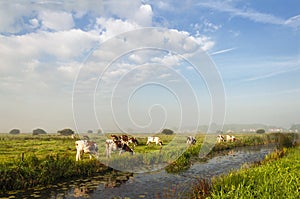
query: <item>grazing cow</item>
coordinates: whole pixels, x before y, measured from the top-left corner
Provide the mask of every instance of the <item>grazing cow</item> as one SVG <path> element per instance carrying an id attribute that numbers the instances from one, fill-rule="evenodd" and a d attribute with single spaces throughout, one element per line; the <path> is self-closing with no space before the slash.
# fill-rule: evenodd
<path id="1" fill-rule="evenodd" d="M 236 140 L 235 136 L 231 135 L 226 135 L 226 141 L 229 142 L 227 141 L 231 142 L 235 142 Z"/>
<path id="2" fill-rule="evenodd" d="M 113 135 L 110 136 L 113 141 L 117 141 L 120 140 L 119 136 L 111 134 Z"/>
<path id="3" fill-rule="evenodd" d="M 96 143 L 91 141 L 83 140 L 79 140 L 75 142 L 75 145 L 77 150 L 76 157 L 76 161 L 81 160 L 81 156 L 85 153 L 88 153 L 90 158 L 91 159 L 92 159 L 92 155 L 96 155 L 94 156 L 98 157 L 98 147 Z"/>
<path id="4" fill-rule="evenodd" d="M 120 138 L 121 142 L 124 142 L 122 143 L 128 144 L 128 142 L 129 140 L 127 135 L 121 135 Z"/>
<path id="5" fill-rule="evenodd" d="M 148 137 L 148 139 L 146 145 L 148 145 L 150 143 L 156 143 L 156 145 L 159 145 L 157 144 L 162 145 L 162 142 L 159 137 Z"/>
<path id="6" fill-rule="evenodd" d="M 222 135 L 218 135 L 217 138 L 217 142 L 220 143 L 225 141 L 224 136 Z"/>
<path id="7" fill-rule="evenodd" d="M 131 143 L 133 143 L 134 146 L 137 146 L 138 144 L 138 140 L 136 138 L 132 137 L 128 139 L 128 144 Z"/>
<path id="8" fill-rule="evenodd" d="M 192 145 L 196 144 L 196 139 L 192 136 L 188 136 L 187 138 L 187 142 L 185 142 L 189 145 Z"/>
<path id="9" fill-rule="evenodd" d="M 107 139 L 105 143 L 106 145 L 106 157 L 110 158 L 111 157 L 111 153 L 114 151 L 118 151 L 119 149 L 119 155 L 124 152 L 128 152 L 132 154 L 132 156 L 134 152 L 133 151 L 126 143 L 122 143 L 122 141 L 118 140 L 114 140 L 108 139 L 108 141 Z"/>

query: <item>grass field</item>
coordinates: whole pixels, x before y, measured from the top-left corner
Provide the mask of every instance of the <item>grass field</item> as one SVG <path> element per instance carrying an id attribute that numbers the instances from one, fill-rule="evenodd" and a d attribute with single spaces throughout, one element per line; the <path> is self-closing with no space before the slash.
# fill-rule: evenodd
<path id="1" fill-rule="evenodd" d="M 34 136 L 29 134 L 12 135 L 6 134 L 0 134 L 0 191 L 20 189 L 54 183 L 59 181 L 82 176 L 91 176 L 96 173 L 109 171 L 110 170 L 106 165 L 112 166 L 117 169 L 120 166 L 123 170 L 138 171 L 145 169 L 145 165 L 149 170 L 156 168 L 156 165 L 164 165 L 167 172 L 176 173 L 189 168 L 193 159 L 197 158 L 205 136 L 204 134 L 196 134 L 197 144 L 188 148 L 186 145 L 186 135 L 157 135 L 163 140 L 163 147 L 157 146 L 153 144 L 146 146 L 147 134 L 135 135 L 140 143 L 134 148 L 135 154 L 132 156 L 128 154 L 117 155 L 117 153 L 112 155 L 112 158 L 108 159 L 105 156 L 105 146 L 104 144 L 106 137 L 95 134 L 88 134 L 92 141 L 96 141 L 99 146 L 99 160 L 89 160 L 87 155 L 84 156 L 84 160 L 79 162 L 74 161 L 76 152 L 75 145 L 75 140 L 69 137 L 51 134 Z M 281 141 L 284 145 L 285 139 L 281 138 L 280 134 L 266 134 L 262 135 L 254 134 L 235 134 L 239 141 L 232 143 L 220 143 L 215 145 L 212 152 L 231 148 L 238 146 L 255 145 L 264 144 Z M 291 137 L 291 134 L 287 134 L 283 137 Z M 24 153 L 24 160 L 20 159 Z"/>

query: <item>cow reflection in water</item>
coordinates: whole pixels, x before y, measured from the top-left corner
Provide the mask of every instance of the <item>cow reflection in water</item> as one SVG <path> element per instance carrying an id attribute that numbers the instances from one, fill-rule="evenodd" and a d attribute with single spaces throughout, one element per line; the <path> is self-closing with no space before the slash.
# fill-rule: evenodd
<path id="1" fill-rule="evenodd" d="M 126 182 L 129 180 L 130 176 L 126 176 L 128 175 L 124 176 L 119 176 L 115 178 L 116 177 L 111 177 L 107 178 L 107 182 L 105 184 L 105 188 L 112 188 L 117 187 Z M 133 175 L 132 173 L 131 176 Z"/>
<path id="2" fill-rule="evenodd" d="M 74 197 L 77 197 L 88 196 L 88 192 L 89 193 L 93 192 L 91 191 L 87 188 L 88 187 L 82 186 L 78 187 L 75 187 L 74 190 Z"/>
<path id="3" fill-rule="evenodd" d="M 111 188 L 117 187 L 126 182 L 133 176 L 133 173 L 127 173 L 125 174 L 120 174 L 117 176 L 100 176 L 96 178 L 93 178 L 93 180 L 86 182 L 82 182 L 82 180 L 79 184 L 78 183 L 74 189 L 73 197 L 81 197 L 85 198 L 90 196 L 96 189 Z"/>

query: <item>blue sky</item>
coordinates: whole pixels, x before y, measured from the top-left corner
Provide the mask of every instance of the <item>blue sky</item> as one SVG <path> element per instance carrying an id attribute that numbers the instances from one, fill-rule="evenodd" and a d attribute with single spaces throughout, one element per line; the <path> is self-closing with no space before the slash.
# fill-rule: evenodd
<path id="1" fill-rule="evenodd" d="M 116 1 L 31 1 L 26 2 L 16 0 L 0 2 L 0 111 L 6 116 L 1 118 L 0 132 L 6 132 L 13 128 L 18 128 L 27 133 L 38 127 L 53 132 L 66 127 L 77 128 L 79 132 L 101 128 L 109 130 L 122 129 L 136 129 L 140 131 L 155 131 L 167 127 L 181 130 L 201 124 L 210 124 L 214 114 L 220 114 L 219 123 L 224 118 L 224 123 L 260 123 L 288 127 L 294 123 L 300 123 L 300 2 L 291 0 L 285 1 L 246 1 L 242 0 L 214 1 L 154 1 L 148 0 Z M 224 88 L 224 104 L 226 112 L 212 112 L 219 108 L 214 93 L 214 85 L 199 74 L 187 61 L 192 56 L 195 43 L 201 47 L 204 53 L 210 60 L 200 60 L 198 64 L 200 68 L 209 65 L 213 71 L 217 71 L 222 82 L 216 81 L 216 85 Z M 170 41 L 169 50 L 161 49 L 141 49 L 150 45 L 161 46 L 164 41 Z M 137 31 L 146 27 L 163 28 L 163 31 L 149 31 L 142 35 Z M 119 54 L 127 49 L 134 49 L 125 55 Z M 117 38 L 121 33 L 124 37 L 121 43 Z"/>

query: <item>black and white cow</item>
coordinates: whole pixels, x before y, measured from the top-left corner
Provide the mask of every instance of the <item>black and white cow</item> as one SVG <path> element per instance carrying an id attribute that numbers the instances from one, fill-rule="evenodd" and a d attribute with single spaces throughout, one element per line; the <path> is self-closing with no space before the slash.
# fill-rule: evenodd
<path id="1" fill-rule="evenodd" d="M 192 145 L 196 144 L 196 140 L 195 137 L 191 136 L 188 136 L 187 139 L 186 143 L 189 145 Z"/>
<path id="2" fill-rule="evenodd" d="M 156 145 L 162 145 L 162 142 L 160 138 L 158 137 L 148 137 L 148 139 L 146 145 L 150 144 L 151 143 L 156 143 Z"/>
<path id="3" fill-rule="evenodd" d="M 109 139 L 105 141 L 106 149 L 106 157 L 110 158 L 111 157 L 111 153 L 114 151 L 119 151 L 119 155 L 120 155 L 124 152 L 128 152 L 132 154 L 132 156 L 134 152 L 133 151 L 126 143 L 124 143 L 120 140 L 115 140 Z"/>
<path id="4" fill-rule="evenodd" d="M 79 141 L 75 141 L 76 151 L 77 149 L 76 157 L 76 161 L 81 160 L 81 156 L 85 153 L 88 153 L 90 158 L 91 159 L 92 159 L 92 155 L 96 155 L 94 156 L 98 157 L 98 146 L 95 142 L 86 140 L 77 140 Z"/>

